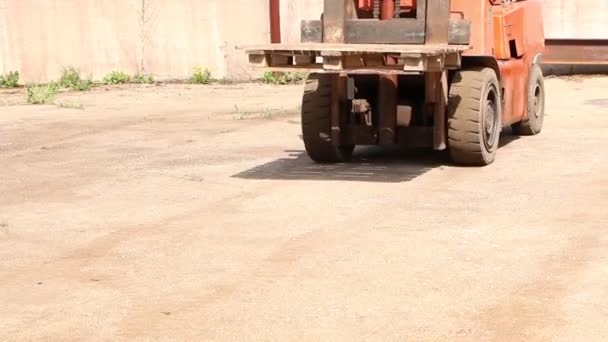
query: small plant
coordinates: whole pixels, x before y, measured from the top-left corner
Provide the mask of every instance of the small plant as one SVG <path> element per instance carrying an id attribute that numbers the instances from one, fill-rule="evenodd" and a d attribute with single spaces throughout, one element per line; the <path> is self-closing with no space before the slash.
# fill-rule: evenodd
<path id="1" fill-rule="evenodd" d="M 268 84 L 279 85 L 283 85 L 297 83 L 307 78 L 307 75 L 304 73 L 284 73 L 270 72 L 266 72 L 262 77 L 262 82 Z"/>
<path id="2" fill-rule="evenodd" d="M 198 65 L 194 67 L 194 73 L 192 78 L 191 79 L 191 83 L 194 84 L 209 84 L 211 81 L 211 73 L 208 68 L 204 68 L 204 69 L 199 65 Z"/>
<path id="3" fill-rule="evenodd" d="M 131 80 L 131 76 L 121 71 L 112 71 L 112 72 L 105 76 L 103 80 L 103 83 L 107 85 L 113 85 L 129 83 Z"/>
<path id="4" fill-rule="evenodd" d="M 77 102 L 61 102 L 57 103 L 57 106 L 61 108 L 66 108 L 73 109 L 84 110 L 84 106 L 81 103 Z"/>
<path id="5" fill-rule="evenodd" d="M 67 88 L 71 88 L 75 87 L 81 82 L 80 71 L 73 67 L 67 67 L 69 68 L 64 68 L 64 69 L 61 76 L 59 80 L 59 84 L 63 87 Z"/>
<path id="6" fill-rule="evenodd" d="M 243 120 L 247 117 L 251 115 L 251 113 L 246 111 L 242 111 L 235 103 L 234 108 L 234 112 L 233 110 L 232 115 L 233 119 L 238 120 Z"/>
<path id="7" fill-rule="evenodd" d="M 72 88 L 73 90 L 80 91 L 89 91 L 93 88 L 94 84 L 95 83 L 91 80 L 81 80 L 76 86 Z"/>
<path id="8" fill-rule="evenodd" d="M 262 77 L 262 82 L 268 84 L 277 84 L 278 79 L 277 78 L 276 73 L 272 72 L 265 72 Z"/>
<path id="9" fill-rule="evenodd" d="M 14 88 L 18 86 L 19 78 L 19 72 L 15 71 L 12 71 L 7 74 L 3 75 L 0 75 L 0 88 Z"/>
<path id="10" fill-rule="evenodd" d="M 275 115 L 276 114 L 274 110 L 270 108 L 266 108 L 262 115 L 263 118 L 269 120 L 273 119 Z"/>
<path id="11" fill-rule="evenodd" d="M 31 84 L 26 86 L 27 102 L 31 104 L 46 104 L 53 101 L 57 96 L 59 94 L 60 86 L 57 82 L 50 82 L 52 83 L 37 85 L 39 84 Z"/>
<path id="12" fill-rule="evenodd" d="M 139 73 L 134 76 L 132 81 L 135 83 L 142 84 L 154 84 L 155 82 L 154 76 L 153 75 L 145 74 L 139 74 Z"/>
<path id="13" fill-rule="evenodd" d="M 76 91 L 90 91 L 94 84 L 92 80 L 83 80 L 80 75 L 80 71 L 73 67 L 68 67 L 63 70 L 61 77 L 58 82 L 59 85 L 64 88 L 69 88 Z"/>

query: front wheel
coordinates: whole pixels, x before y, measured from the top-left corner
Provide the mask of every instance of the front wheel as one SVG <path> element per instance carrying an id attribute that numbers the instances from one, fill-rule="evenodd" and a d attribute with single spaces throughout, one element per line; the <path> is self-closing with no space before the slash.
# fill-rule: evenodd
<path id="1" fill-rule="evenodd" d="M 335 146 L 331 140 L 331 118 L 332 96 L 332 85 L 335 75 L 329 74 L 311 74 L 306 83 L 302 103 L 302 112 L 301 114 L 303 139 L 307 153 L 312 160 L 319 163 L 337 163 L 349 161 L 354 150 L 354 145 L 349 145 Z"/>
<path id="2" fill-rule="evenodd" d="M 494 162 L 499 143 L 500 134 L 502 129 L 502 112 L 499 82 L 495 71 L 490 68 L 473 68 L 459 71 L 454 74 L 449 94 L 448 111 L 448 140 L 450 156 L 456 164 L 468 166 L 485 166 Z"/>

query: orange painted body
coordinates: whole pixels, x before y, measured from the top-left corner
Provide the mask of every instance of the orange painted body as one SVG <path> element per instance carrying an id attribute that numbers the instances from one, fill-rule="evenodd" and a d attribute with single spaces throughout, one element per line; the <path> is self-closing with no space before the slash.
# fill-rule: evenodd
<path id="1" fill-rule="evenodd" d="M 499 1 L 477 0 L 451 0 L 451 8 L 452 14 L 471 20 L 472 27 L 471 38 L 472 49 L 466 52 L 464 57 L 469 56 L 477 56 L 493 58 L 497 61 L 500 72 L 499 78 L 503 89 L 503 125 L 509 125 L 527 118 L 527 104 L 529 72 L 536 56 L 544 52 L 544 33 L 542 17 L 542 0 L 529 0 L 513 2 L 505 6 Z"/>
<path id="2" fill-rule="evenodd" d="M 491 65 L 498 65 L 499 77 L 501 83 L 503 98 L 503 116 L 502 121 L 504 125 L 509 125 L 527 118 L 527 102 L 529 73 L 537 55 L 544 53 L 545 43 L 542 15 L 542 0 L 520 0 L 504 4 L 502 0 L 451 0 L 451 17 L 470 20 L 471 24 L 470 50 L 465 52 L 463 57 L 465 61 L 467 57 L 480 57 L 491 60 Z M 401 0 L 402 9 L 406 11 L 415 11 L 417 0 Z M 369 11 L 373 9 L 373 0 L 358 0 L 359 9 Z"/>
<path id="3" fill-rule="evenodd" d="M 472 49 L 466 52 L 465 55 L 480 56 L 493 56 L 494 43 L 492 13 L 493 5 L 487 0 L 451 0 L 451 9 L 452 17 L 463 18 L 471 21 L 471 31 L 470 44 Z"/>

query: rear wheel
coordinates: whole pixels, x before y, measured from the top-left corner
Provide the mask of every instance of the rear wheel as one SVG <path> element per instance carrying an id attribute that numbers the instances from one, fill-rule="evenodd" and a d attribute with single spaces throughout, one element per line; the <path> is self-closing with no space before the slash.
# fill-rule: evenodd
<path id="1" fill-rule="evenodd" d="M 513 129 L 516 134 L 523 135 L 534 135 L 539 134 L 542 130 L 544 120 L 545 108 L 545 93 L 543 73 L 540 67 L 536 64 L 531 67 L 530 76 L 528 87 L 528 117 L 522 121 L 514 125 L 513 124 Z"/>
<path id="2" fill-rule="evenodd" d="M 494 162 L 499 143 L 500 134 L 502 127 L 501 123 L 502 111 L 498 80 L 495 71 L 490 68 L 473 68 L 466 70 L 462 70 L 454 74 L 449 94 L 448 113 L 448 135 L 450 156 L 455 163 L 468 166 L 485 166 Z"/>
<path id="3" fill-rule="evenodd" d="M 332 82 L 335 75 L 329 74 L 311 74 L 309 78 L 306 82 L 302 105 L 302 126 L 303 138 L 306 150 L 311 159 L 319 163 L 334 163 L 345 162 L 350 160 L 354 149 L 353 145 L 334 146 L 331 140 L 331 116 L 332 94 Z"/>

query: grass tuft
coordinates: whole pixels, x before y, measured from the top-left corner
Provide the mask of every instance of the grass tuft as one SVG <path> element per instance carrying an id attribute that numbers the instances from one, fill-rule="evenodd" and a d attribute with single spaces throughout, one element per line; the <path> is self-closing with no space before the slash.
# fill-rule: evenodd
<path id="1" fill-rule="evenodd" d="M 0 75 L 0 88 L 14 88 L 18 86 L 18 84 L 20 76 L 18 71 L 12 71 L 7 74 L 4 75 Z"/>
<path id="2" fill-rule="evenodd" d="M 131 76 L 121 71 L 112 71 L 112 72 L 105 76 L 103 80 L 103 83 L 107 85 L 112 85 L 125 84 L 130 82 L 131 80 Z"/>
<path id="3" fill-rule="evenodd" d="M 307 78 L 309 76 L 305 73 L 292 73 L 270 72 L 266 72 L 262 77 L 262 82 L 266 84 L 281 85 L 294 84 L 299 83 Z"/>
<path id="4" fill-rule="evenodd" d="M 57 103 L 57 106 L 61 108 L 66 108 L 73 109 L 84 110 L 85 109 L 83 105 L 81 103 L 77 102 L 71 102 L 67 101 L 69 102 L 61 102 Z"/>
<path id="5" fill-rule="evenodd" d="M 277 113 L 272 109 L 270 108 L 266 108 L 263 113 L 262 116 L 264 119 L 271 120 L 274 118 Z"/>
<path id="6" fill-rule="evenodd" d="M 133 83 L 142 84 L 153 84 L 155 83 L 155 79 L 153 75 L 147 74 L 141 74 L 137 73 L 132 79 Z"/>
<path id="7" fill-rule="evenodd" d="M 232 116 L 234 120 L 243 120 L 251 116 L 252 113 L 250 112 L 241 110 L 238 106 L 238 105 L 234 104 L 234 109 L 232 113 Z"/>
<path id="8" fill-rule="evenodd" d="M 76 91 L 88 91 L 92 89 L 94 82 L 90 80 L 85 80 L 81 78 L 80 71 L 73 67 L 64 68 L 64 69 L 60 78 L 58 82 L 61 87 L 65 88 L 69 88 Z"/>
<path id="9" fill-rule="evenodd" d="M 198 65 L 194 67 L 194 73 L 191 79 L 191 83 L 194 84 L 208 84 L 212 81 L 210 69 L 209 71 L 208 67 L 203 69 L 200 65 Z"/>
<path id="10" fill-rule="evenodd" d="M 31 84 L 26 86 L 27 102 L 31 104 L 47 104 L 53 101 L 58 96 L 60 88 L 59 84 L 55 82 L 52 82 L 47 84 Z"/>

